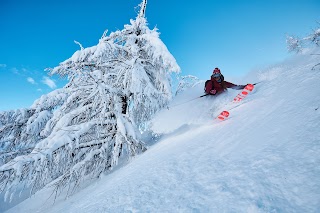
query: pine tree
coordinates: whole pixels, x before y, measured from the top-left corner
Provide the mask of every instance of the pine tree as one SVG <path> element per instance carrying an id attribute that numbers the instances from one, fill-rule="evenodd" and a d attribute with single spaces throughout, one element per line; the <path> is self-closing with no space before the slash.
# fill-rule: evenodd
<path id="1" fill-rule="evenodd" d="M 7 198 L 23 185 L 31 189 L 31 195 L 51 182 L 57 194 L 67 187 L 69 196 L 83 180 L 98 177 L 102 174 L 113 169 L 121 159 L 128 159 L 146 150 L 146 145 L 139 137 L 139 130 L 143 130 L 153 114 L 165 106 L 171 98 L 171 90 L 170 73 L 180 70 L 174 58 L 160 39 L 157 29 L 149 30 L 145 16 L 147 0 L 143 0 L 140 6 L 140 10 L 135 20 L 130 20 L 130 25 L 125 25 L 123 30 L 114 32 L 109 35 L 105 32 L 97 45 L 89 48 L 84 48 L 80 45 L 81 49 L 75 52 L 72 57 L 61 63 L 56 67 L 49 70 L 51 75 L 57 75 L 68 78 L 68 84 L 63 88 L 41 97 L 28 109 L 0 113 L 0 145 L 5 151 L 1 155 L 3 165 L 0 168 L 0 190 L 6 191 Z"/>

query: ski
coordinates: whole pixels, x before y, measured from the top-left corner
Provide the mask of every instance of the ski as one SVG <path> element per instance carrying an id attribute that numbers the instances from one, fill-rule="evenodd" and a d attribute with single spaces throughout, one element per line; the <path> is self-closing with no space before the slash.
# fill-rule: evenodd
<path id="1" fill-rule="evenodd" d="M 240 102 L 242 100 L 254 89 L 254 85 L 252 84 L 247 84 L 243 90 L 234 98 L 233 102 L 236 103 Z"/>
<path id="2" fill-rule="evenodd" d="M 247 84 L 243 90 L 233 99 L 232 103 L 238 103 L 242 101 L 247 95 L 253 91 L 254 87 L 254 85 L 252 84 Z M 229 111 L 225 110 L 221 112 L 215 119 L 216 120 L 222 121 L 226 120 L 229 116 L 230 115 Z M 232 109 L 236 107 L 232 107 L 231 109 Z"/>
<path id="3" fill-rule="evenodd" d="M 230 113 L 227 111 L 223 111 L 215 118 L 217 119 L 221 121 L 222 121 L 228 118 Z"/>

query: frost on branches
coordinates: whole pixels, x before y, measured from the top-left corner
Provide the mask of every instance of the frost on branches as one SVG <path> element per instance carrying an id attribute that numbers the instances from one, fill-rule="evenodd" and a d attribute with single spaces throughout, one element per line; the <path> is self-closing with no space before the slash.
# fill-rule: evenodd
<path id="1" fill-rule="evenodd" d="M 150 30 L 145 19 L 146 0 L 140 4 L 140 12 L 135 20 L 130 20 L 130 25 L 125 25 L 123 30 L 114 32 L 107 36 L 107 30 L 103 35 L 96 46 L 82 49 L 76 52 L 68 59 L 55 68 L 50 69 L 50 73 L 68 77 L 69 82 L 65 87 L 47 94 L 34 102 L 30 109 L 24 109 L 0 113 L 0 146 L 2 151 L 0 158 L 0 190 L 6 192 L 6 198 L 12 198 L 14 192 L 23 188 L 30 189 L 31 195 L 51 182 L 57 194 L 66 188 L 69 196 L 83 180 L 99 177 L 103 172 L 111 171 L 120 159 L 128 159 L 146 150 L 146 146 L 139 138 L 139 131 L 155 112 L 164 107 L 171 98 L 171 90 L 170 73 L 180 70 L 174 58 L 160 39 L 157 29 Z"/>
<path id="2" fill-rule="evenodd" d="M 185 76 L 178 76 L 178 84 L 176 92 L 176 96 L 177 95 L 182 92 L 189 88 L 191 88 L 195 86 L 200 83 L 203 83 L 200 79 L 195 76 L 189 75 Z"/>
<path id="3" fill-rule="evenodd" d="M 298 53 L 303 52 L 304 48 L 306 48 L 310 46 L 316 46 L 318 49 L 320 45 L 320 28 L 316 28 L 318 29 L 313 30 L 313 32 L 309 35 L 301 39 L 298 38 L 293 36 L 287 36 L 287 43 L 288 51 L 290 52 L 294 52 Z M 312 69 L 316 68 L 315 67 L 320 65 L 320 63 L 317 63 Z M 315 54 L 318 55 L 320 54 Z"/>
<path id="4" fill-rule="evenodd" d="M 301 52 L 303 48 L 305 48 L 309 46 L 310 45 L 314 45 L 318 47 L 319 47 L 320 43 L 320 28 L 316 28 L 318 29 L 313 30 L 313 32 L 309 35 L 301 39 L 297 38 L 299 37 L 291 36 L 287 36 L 287 44 L 288 50 L 289 52 L 293 51 L 297 52 Z"/>
<path id="5" fill-rule="evenodd" d="M 313 32 L 309 35 L 301 39 L 298 38 L 293 36 L 287 36 L 287 44 L 288 50 L 289 52 L 293 52 L 300 53 L 305 48 L 313 46 L 316 46 L 317 50 L 315 51 L 318 51 L 320 46 L 320 28 L 316 28 L 318 29 L 313 30 Z M 320 66 L 320 62 L 312 67 L 312 70 L 316 68 L 314 67 Z M 314 55 L 320 55 L 320 54 L 316 53 L 318 54 L 311 54 Z"/>

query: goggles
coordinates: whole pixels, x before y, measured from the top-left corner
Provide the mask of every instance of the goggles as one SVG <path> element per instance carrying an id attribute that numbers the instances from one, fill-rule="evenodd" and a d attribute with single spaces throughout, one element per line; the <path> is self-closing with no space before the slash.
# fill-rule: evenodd
<path id="1" fill-rule="evenodd" d="M 211 75 L 213 76 L 211 77 L 216 78 L 220 78 L 221 74 L 219 73 L 215 73 Z"/>

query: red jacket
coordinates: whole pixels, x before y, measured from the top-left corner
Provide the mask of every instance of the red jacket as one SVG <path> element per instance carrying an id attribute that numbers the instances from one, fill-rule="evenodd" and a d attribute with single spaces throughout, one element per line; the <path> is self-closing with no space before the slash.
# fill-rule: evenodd
<path id="1" fill-rule="evenodd" d="M 222 80 L 220 83 L 218 82 L 213 78 L 210 79 L 212 80 L 207 80 L 205 84 L 205 93 L 211 95 L 210 92 L 210 91 L 215 89 L 217 94 L 221 93 L 227 90 L 227 88 L 238 89 L 242 89 L 246 86 L 242 85 L 236 85 L 230 82 Z"/>

